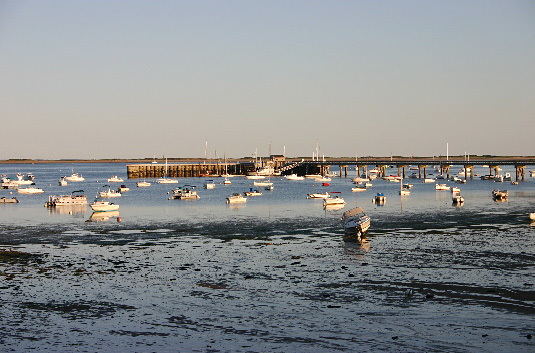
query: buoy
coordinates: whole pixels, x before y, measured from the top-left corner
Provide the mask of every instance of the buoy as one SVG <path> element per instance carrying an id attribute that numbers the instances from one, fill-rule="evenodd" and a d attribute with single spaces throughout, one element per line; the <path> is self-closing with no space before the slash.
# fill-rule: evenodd
<path id="1" fill-rule="evenodd" d="M 117 222 L 121 223 L 120 222 L 122 221 L 121 217 L 117 217 Z"/>

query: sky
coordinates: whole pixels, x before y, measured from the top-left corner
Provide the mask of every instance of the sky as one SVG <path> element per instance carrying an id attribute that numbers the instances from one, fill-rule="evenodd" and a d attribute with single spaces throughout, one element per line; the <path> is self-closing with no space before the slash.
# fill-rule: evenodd
<path id="1" fill-rule="evenodd" d="M 31 159 L 193 157 L 243 157 L 273 154 L 285 154 L 289 157 L 311 156 L 317 145 L 325 157 L 360 156 L 431 156 L 448 155 L 535 155 L 535 0 L 406 0 L 343 1 L 289 0 L 164 1 L 0 0 L 0 159 L 27 158 Z"/>

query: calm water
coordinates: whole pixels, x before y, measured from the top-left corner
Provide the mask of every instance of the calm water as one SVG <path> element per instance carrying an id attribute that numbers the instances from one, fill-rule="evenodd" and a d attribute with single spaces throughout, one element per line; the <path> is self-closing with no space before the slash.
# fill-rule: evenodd
<path id="1" fill-rule="evenodd" d="M 274 178 L 275 190 L 250 198 L 244 206 L 226 206 L 224 197 L 248 190 L 253 181 L 236 177 L 230 186 L 219 184 L 212 190 L 203 189 L 204 178 L 179 179 L 180 184 L 196 185 L 201 198 L 193 201 L 167 200 L 175 184 L 137 188 L 134 180 L 126 180 L 125 164 L 46 164 L 38 165 L 0 165 L 0 174 L 35 173 L 37 186 L 46 190 L 44 195 L 19 195 L 12 190 L 0 190 L 0 197 L 17 196 L 21 203 L 0 205 L 0 249 L 21 251 L 16 256 L 0 256 L 0 351 L 104 352 L 109 351 L 154 352 L 377 352 L 533 352 L 535 327 L 534 228 L 529 222 L 529 212 L 535 212 L 535 179 L 529 178 L 519 185 L 474 180 L 459 186 L 466 201 L 464 207 L 452 207 L 450 191 L 435 191 L 434 184 L 424 184 L 415 179 L 407 180 L 415 185 L 411 195 L 399 198 L 399 184 L 376 180 L 367 192 L 352 193 L 350 179 L 334 178 L 327 188 L 311 181 L 289 181 Z M 120 204 L 120 223 L 117 217 L 87 223 L 92 213 L 89 207 L 61 210 L 42 207 L 50 194 L 66 194 L 81 189 L 91 198 L 108 183 L 106 179 L 117 173 L 131 190 L 113 201 Z M 372 225 L 363 243 L 343 242 L 340 221 L 342 212 L 358 204 L 372 217 Z M 307 192 L 339 191 L 348 203 L 344 209 L 324 210 L 320 200 L 306 200 Z M 62 187 L 56 185 L 60 175 L 82 174 L 87 181 Z M 509 189 L 509 202 L 497 203 L 491 199 L 491 189 Z M 383 207 L 371 203 L 376 192 L 383 192 L 388 200 Z M 488 169 L 476 169 L 476 173 L 487 174 Z"/>

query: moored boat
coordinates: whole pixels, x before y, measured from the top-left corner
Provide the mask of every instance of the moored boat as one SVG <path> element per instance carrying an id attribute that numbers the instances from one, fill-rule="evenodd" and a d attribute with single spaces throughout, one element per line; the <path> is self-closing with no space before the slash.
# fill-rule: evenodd
<path id="1" fill-rule="evenodd" d="M 285 178 L 287 180 L 303 180 L 306 178 L 303 176 L 299 176 L 296 174 L 289 174 L 291 175 L 286 175 Z"/>
<path id="2" fill-rule="evenodd" d="M 140 182 L 138 182 L 136 183 L 137 187 L 147 187 L 151 186 L 151 183 L 144 181 Z"/>
<path id="3" fill-rule="evenodd" d="M 83 190 L 79 190 L 77 191 L 73 191 L 71 195 L 62 195 L 58 196 L 54 195 L 50 195 L 48 200 L 45 204 L 46 207 L 66 206 L 73 205 L 87 205 L 87 196 L 81 194 L 77 194 L 83 192 Z"/>
<path id="4" fill-rule="evenodd" d="M 233 193 L 232 195 L 226 198 L 226 202 L 227 204 L 240 203 L 245 203 L 247 200 L 247 198 L 238 193 Z"/>
<path id="5" fill-rule="evenodd" d="M 85 178 L 80 175 L 77 173 L 72 173 L 71 176 L 66 177 L 64 178 L 68 181 L 74 182 L 78 182 L 85 181 Z"/>
<path id="6" fill-rule="evenodd" d="M 323 193 L 311 193 L 307 194 L 307 199 L 326 199 L 330 197 L 330 194 L 327 192 Z"/>
<path id="7" fill-rule="evenodd" d="M 435 187 L 436 190 L 450 190 L 450 187 L 445 184 L 436 184 Z"/>
<path id="8" fill-rule="evenodd" d="M 187 199 L 190 200 L 195 199 L 199 199 L 200 197 L 197 193 L 196 191 L 192 190 L 195 187 L 191 187 L 191 190 L 190 187 L 188 186 L 184 186 L 180 187 L 176 188 L 178 189 L 173 190 L 172 199 L 179 199 L 183 200 Z"/>
<path id="9" fill-rule="evenodd" d="M 15 197 L 9 198 L 1 197 L 0 199 L 0 203 L 19 203 L 19 200 Z"/>
<path id="10" fill-rule="evenodd" d="M 44 190 L 40 188 L 38 188 L 34 186 L 29 186 L 31 187 L 24 188 L 20 188 L 16 191 L 21 194 L 29 194 L 44 193 Z"/>
<path id="11" fill-rule="evenodd" d="M 119 209 L 119 205 L 105 201 L 101 201 L 95 200 L 90 206 L 94 212 L 104 212 L 115 211 Z"/>
<path id="12" fill-rule="evenodd" d="M 124 180 L 118 176 L 116 175 L 115 175 L 110 178 L 108 178 L 108 182 L 124 182 Z"/>
<path id="13" fill-rule="evenodd" d="M 107 191 L 103 191 L 99 192 L 100 197 L 121 197 L 122 195 L 121 193 L 115 190 L 111 190 L 108 185 L 108 189 Z M 105 186 L 107 186 L 106 184 Z"/>
<path id="14" fill-rule="evenodd" d="M 261 196 L 262 194 L 263 193 L 255 189 L 251 188 L 249 189 L 251 190 L 244 192 L 245 197 L 246 196 Z"/>

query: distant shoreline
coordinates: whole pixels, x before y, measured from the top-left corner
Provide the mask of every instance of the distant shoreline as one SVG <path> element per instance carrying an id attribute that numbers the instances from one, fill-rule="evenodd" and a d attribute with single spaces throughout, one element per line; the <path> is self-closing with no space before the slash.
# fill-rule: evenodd
<path id="1" fill-rule="evenodd" d="M 121 163 L 130 164 L 141 163 L 146 164 L 155 161 L 158 163 L 165 163 L 165 159 L 159 159 L 148 158 L 144 159 L 62 159 L 58 160 L 30 159 L 16 159 L 0 160 L 0 164 L 52 164 L 61 163 L 65 164 L 84 163 Z M 425 157 L 405 157 L 401 156 L 385 157 L 359 157 L 357 160 L 364 163 L 367 160 L 382 160 L 387 162 L 392 158 L 399 160 L 406 160 L 409 165 L 411 161 L 428 160 L 434 160 L 438 163 L 446 161 L 445 156 Z M 517 160 L 532 160 L 535 164 L 535 156 L 507 156 L 471 155 L 467 162 L 480 160 L 493 161 L 491 160 L 509 161 L 513 162 Z M 188 158 L 168 158 L 167 163 L 180 162 L 200 163 L 207 162 L 213 163 L 215 161 L 223 162 L 222 159 L 189 158 Z M 355 161 L 355 157 L 325 157 L 325 161 L 334 160 L 338 160 Z M 232 163 L 238 162 L 251 161 L 251 157 L 245 158 L 227 158 L 227 162 Z M 460 161 L 465 160 L 465 155 L 459 156 L 449 156 L 448 161 Z M 286 161 L 297 161 L 302 159 L 311 160 L 311 157 L 287 157 Z"/>

